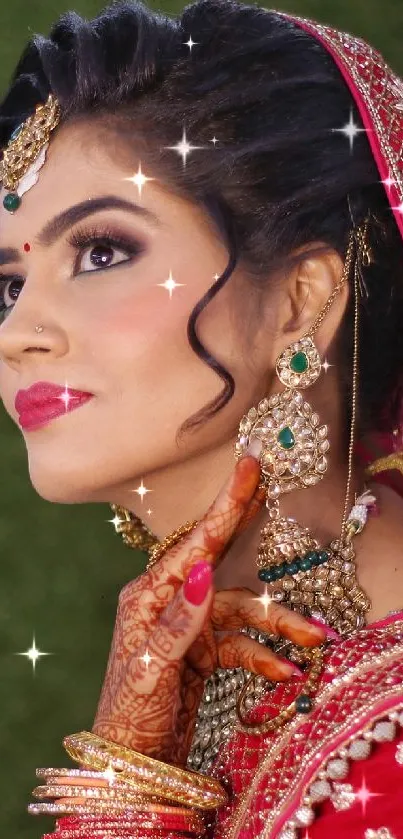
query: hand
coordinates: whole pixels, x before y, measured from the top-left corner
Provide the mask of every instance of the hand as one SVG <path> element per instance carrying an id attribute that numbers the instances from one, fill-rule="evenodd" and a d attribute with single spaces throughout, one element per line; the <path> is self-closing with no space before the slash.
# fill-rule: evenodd
<path id="1" fill-rule="evenodd" d="M 147 572 L 125 586 L 120 593 L 113 639 L 104 683 L 92 731 L 102 737 L 158 759 L 184 766 L 193 735 L 197 711 L 203 692 L 205 679 L 217 667 L 241 667 L 279 681 L 290 678 L 296 671 L 293 665 L 284 661 L 262 645 L 239 633 L 217 639 L 214 632 L 233 630 L 247 624 L 261 630 L 285 637 L 300 645 L 315 646 L 325 642 L 325 631 L 312 625 L 297 613 L 273 602 L 265 608 L 255 593 L 243 588 L 213 592 L 212 569 L 218 565 L 234 536 L 261 506 L 257 503 L 260 468 L 255 457 L 247 456 L 239 461 L 214 502 L 196 528 L 173 547 Z M 81 784 L 94 786 L 94 782 L 82 779 Z M 59 782 L 72 783 L 67 777 Z"/>

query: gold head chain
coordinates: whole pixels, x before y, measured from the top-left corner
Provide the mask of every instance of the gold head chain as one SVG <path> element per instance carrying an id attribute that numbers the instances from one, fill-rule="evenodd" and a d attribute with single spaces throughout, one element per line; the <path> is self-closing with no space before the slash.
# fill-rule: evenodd
<path id="1" fill-rule="evenodd" d="M 37 182 L 39 169 L 43 166 L 51 133 L 59 124 L 61 116 L 60 107 L 54 95 L 49 95 L 46 103 L 42 103 L 37 106 L 33 115 L 29 117 L 13 131 L 7 146 L 3 151 L 3 156 L 0 162 L 0 180 L 3 187 L 9 190 L 3 200 L 3 205 L 5 209 L 12 213 L 20 207 L 22 195 Z"/>

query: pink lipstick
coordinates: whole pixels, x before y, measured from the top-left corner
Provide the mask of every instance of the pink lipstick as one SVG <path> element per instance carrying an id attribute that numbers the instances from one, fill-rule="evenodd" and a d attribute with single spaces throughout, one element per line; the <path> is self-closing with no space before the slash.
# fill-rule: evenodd
<path id="1" fill-rule="evenodd" d="M 17 392 L 15 400 L 15 407 L 19 415 L 19 423 L 24 430 L 33 430 L 41 427 L 57 417 L 69 412 L 79 407 L 92 398 L 94 394 L 42 381 L 36 383 L 29 388 Z"/>

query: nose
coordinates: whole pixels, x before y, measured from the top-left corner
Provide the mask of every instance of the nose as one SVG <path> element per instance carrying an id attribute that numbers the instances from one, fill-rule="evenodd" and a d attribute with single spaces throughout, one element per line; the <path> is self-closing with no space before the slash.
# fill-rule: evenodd
<path id="1" fill-rule="evenodd" d="M 31 364 L 31 359 L 39 354 L 50 353 L 57 357 L 63 355 L 66 351 L 66 340 L 63 332 L 49 312 L 47 317 L 48 323 L 44 325 L 45 316 L 43 312 L 39 313 L 37 308 L 25 306 L 19 307 L 17 303 L 0 326 L 0 361 L 14 370 L 20 370 L 23 363 L 29 358 Z M 42 325 L 42 330 L 35 330 L 38 325 Z"/>

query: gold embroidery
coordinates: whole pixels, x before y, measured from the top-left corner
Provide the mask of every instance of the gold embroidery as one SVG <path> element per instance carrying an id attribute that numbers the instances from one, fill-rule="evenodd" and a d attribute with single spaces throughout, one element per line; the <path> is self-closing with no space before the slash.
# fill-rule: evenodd
<path id="1" fill-rule="evenodd" d="M 380 458 L 369 465 L 366 469 L 366 473 L 369 477 L 386 471 L 395 469 L 403 474 L 403 452 L 397 452 L 381 458 Z"/>
<path id="2" fill-rule="evenodd" d="M 399 764 L 403 765 L 403 743 L 401 743 L 397 745 L 395 756 L 396 760 Z"/>
<path id="3" fill-rule="evenodd" d="M 395 839 L 394 835 L 391 833 L 387 827 L 382 827 L 375 830 L 371 829 L 367 829 L 364 835 L 364 839 Z"/>
<path id="4" fill-rule="evenodd" d="M 313 740 L 314 730 L 304 745 L 304 753 L 299 763 L 295 763 L 292 753 L 293 747 L 293 739 L 298 733 L 298 729 L 305 725 L 306 720 L 299 717 L 289 723 L 275 740 L 267 743 L 268 752 L 264 756 L 252 780 L 241 795 L 228 829 L 223 832 L 225 839 L 237 839 L 242 828 L 247 827 L 257 839 L 268 839 L 275 823 L 292 795 L 297 790 L 303 776 L 304 769 L 318 752 L 318 742 Z M 380 700 L 387 698 L 396 698 L 396 707 L 402 703 L 402 690 L 401 683 L 390 688 L 391 665 L 402 666 L 403 656 L 403 644 L 399 643 L 375 656 L 373 652 L 365 653 L 357 664 L 353 664 L 351 659 L 356 657 L 356 650 L 346 650 L 343 663 L 340 667 L 341 673 L 333 679 L 332 683 L 324 686 L 318 695 L 317 705 L 322 711 L 331 699 L 336 700 L 339 691 L 351 686 L 356 682 L 362 682 L 362 687 L 350 713 L 337 727 L 331 726 L 325 716 L 318 715 L 314 727 L 325 729 L 326 724 L 330 729 L 321 735 L 322 746 L 330 744 L 344 732 L 348 740 L 352 724 L 362 724 L 363 728 L 368 727 L 367 716 L 372 713 L 371 725 L 378 719 L 385 717 L 385 711 L 375 714 Z M 263 830 L 250 822 L 255 816 L 251 802 L 264 776 L 270 772 L 270 768 L 279 755 L 284 755 L 284 761 L 288 763 L 288 770 L 286 790 L 277 805 L 268 807 L 263 815 L 264 825 Z M 391 627 L 390 625 L 377 632 L 378 648 L 382 646 L 382 638 L 403 631 L 403 621 L 398 621 Z M 362 638 L 366 630 L 356 634 L 356 640 Z M 310 778 L 303 795 L 314 779 Z M 222 753 L 223 757 L 227 751 L 225 747 Z M 328 755 L 324 764 L 330 759 Z M 246 746 L 245 755 L 249 752 Z"/>
<path id="5" fill-rule="evenodd" d="M 332 802 L 335 809 L 339 811 L 349 809 L 356 800 L 356 795 L 351 784 L 343 784 L 335 782 L 333 784 L 334 792 L 330 795 L 330 799 Z"/>

